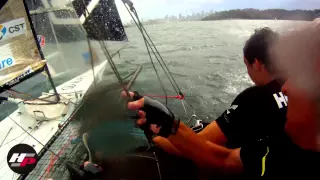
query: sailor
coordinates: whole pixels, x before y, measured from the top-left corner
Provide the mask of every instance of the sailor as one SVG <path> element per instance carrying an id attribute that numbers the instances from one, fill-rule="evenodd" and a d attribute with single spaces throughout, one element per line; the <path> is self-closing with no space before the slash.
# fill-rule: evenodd
<path id="1" fill-rule="evenodd" d="M 270 55 L 271 47 L 277 42 L 279 35 L 266 26 L 265 28 L 257 29 L 246 42 L 243 49 L 244 59 L 244 64 L 246 65 L 248 74 L 255 85 L 246 89 L 238 95 L 227 110 L 218 118 L 203 129 L 198 135 L 207 141 L 232 148 L 238 148 L 243 144 L 264 138 L 271 132 L 278 131 L 282 131 L 284 126 L 286 117 L 287 100 L 284 94 L 280 91 L 283 84 L 277 73 L 272 63 L 273 56 Z M 154 142 L 161 147 L 172 154 L 181 155 L 168 141 L 160 137 L 154 138 Z"/>
<path id="2" fill-rule="evenodd" d="M 286 115 L 287 119 L 282 131 L 274 131 L 264 138 L 241 144 L 241 148 L 230 149 L 203 139 L 201 135 L 197 134 L 191 129 L 174 116 L 172 112 L 159 102 L 148 97 L 144 97 L 135 92 L 130 92 L 133 102 L 129 102 L 127 105 L 129 109 L 138 111 L 140 118 L 136 122 L 140 128 L 166 140 L 182 155 L 190 159 L 200 167 L 208 168 L 217 173 L 222 173 L 230 175 L 245 174 L 252 176 L 257 176 L 272 177 L 277 176 L 296 177 L 300 176 L 307 177 L 319 178 L 318 168 L 318 164 L 320 160 L 319 136 L 320 132 L 319 128 L 320 118 L 319 112 L 320 106 L 319 102 L 320 96 L 318 89 L 320 88 L 320 69 L 320 38 L 316 37 L 320 33 L 320 29 L 301 32 L 294 32 L 291 36 L 281 37 L 277 45 L 277 56 L 281 58 L 282 64 L 288 65 L 283 70 L 290 77 L 282 88 L 283 95 L 288 97 L 287 105 L 288 109 Z M 302 66 L 297 62 L 301 61 L 301 57 L 306 60 L 304 64 L 309 72 L 308 74 L 297 72 L 297 65 Z M 305 84 L 307 88 L 300 86 Z M 304 46 L 299 46 L 302 42 Z"/>
<path id="3" fill-rule="evenodd" d="M 255 84 L 255 86 L 248 88 L 238 95 L 229 108 L 216 120 L 211 123 L 204 129 L 198 133 L 199 137 L 206 141 L 207 141 L 232 148 L 237 148 L 246 143 L 261 139 L 267 136 L 270 132 L 279 131 L 283 131 L 287 106 L 287 102 L 285 97 L 281 91 L 281 81 L 277 77 L 276 71 L 271 63 L 271 57 L 269 52 L 278 39 L 278 34 L 267 27 L 255 30 L 254 34 L 247 40 L 243 49 L 244 58 L 244 62 L 247 68 L 248 73 L 250 77 Z M 156 144 L 169 153 L 175 155 L 183 156 L 179 150 L 166 139 L 159 136 L 152 139 Z"/>
<path id="4" fill-rule="evenodd" d="M 246 66 L 248 74 L 255 85 L 246 89 L 239 94 L 232 103 L 230 107 L 219 117 L 198 134 L 208 141 L 221 145 L 226 145 L 233 148 L 240 147 L 241 145 L 250 141 L 260 139 L 266 136 L 271 132 L 276 131 L 283 128 L 285 121 L 285 117 L 287 106 L 287 102 L 285 97 L 281 91 L 281 87 L 283 84 L 275 68 L 272 63 L 272 57 L 270 51 L 272 46 L 275 44 L 278 39 L 278 34 L 267 27 L 260 29 L 256 29 L 249 39 L 247 40 L 243 49 L 244 63 Z"/>
<path id="5" fill-rule="evenodd" d="M 174 148 L 180 152 L 183 156 L 193 160 L 200 167 L 209 168 L 217 173 L 234 174 L 246 174 L 250 176 L 257 176 L 272 177 L 276 176 L 297 177 L 301 176 L 306 177 L 320 177 L 318 172 L 320 159 L 319 139 L 317 139 L 320 133 L 319 128 L 320 118 L 319 111 L 320 107 L 319 103 L 320 95 L 318 90 L 320 86 L 320 67 L 320 38 L 315 38 L 320 32 L 320 27 L 316 30 L 311 30 L 306 33 L 300 32 L 296 32 L 292 35 L 288 37 L 281 37 L 279 43 L 278 56 L 283 58 L 292 57 L 283 52 L 289 51 L 293 53 L 298 57 L 299 52 L 291 51 L 298 47 L 299 43 L 304 43 L 305 47 L 299 47 L 304 50 L 303 56 L 307 61 L 306 67 L 309 67 L 310 74 L 317 75 L 313 78 L 307 75 L 299 74 L 298 76 L 292 75 L 286 82 L 282 88 L 283 95 L 288 97 L 288 106 L 285 125 L 282 131 L 277 130 L 260 139 L 243 143 L 240 148 L 230 149 L 203 139 L 201 135 L 197 134 L 187 126 L 174 116 L 174 114 L 159 102 L 148 97 L 141 96 L 136 92 L 130 94 L 135 102 L 128 102 L 128 108 L 139 112 L 140 118 L 136 122 L 143 130 L 148 131 L 165 139 L 172 144 Z M 296 70 L 295 66 L 281 69 L 290 75 Z M 302 59 L 287 59 L 291 64 Z M 308 85 L 308 89 L 300 86 L 302 85 Z M 264 114 L 256 118 L 260 119 Z"/>

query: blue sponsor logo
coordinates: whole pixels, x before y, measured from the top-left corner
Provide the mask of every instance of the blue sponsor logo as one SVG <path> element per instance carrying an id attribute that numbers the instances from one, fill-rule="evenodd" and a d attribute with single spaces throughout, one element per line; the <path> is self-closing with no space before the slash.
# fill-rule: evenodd
<path id="1" fill-rule="evenodd" d="M 4 37 L 7 31 L 7 29 L 4 25 L 0 24 L 0 40 Z"/>
<path id="2" fill-rule="evenodd" d="M 0 60 L 0 70 L 7 68 L 13 65 L 14 63 L 14 62 L 13 58 L 6 58 L 8 59 Z"/>

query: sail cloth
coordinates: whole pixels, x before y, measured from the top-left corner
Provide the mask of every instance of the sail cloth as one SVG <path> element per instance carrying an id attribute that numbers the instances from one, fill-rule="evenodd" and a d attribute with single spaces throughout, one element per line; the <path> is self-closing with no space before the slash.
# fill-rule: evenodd
<path id="1" fill-rule="evenodd" d="M 114 0 L 74 0 L 72 3 L 75 10 L 84 28 L 85 28 L 89 38 L 93 40 L 119 41 L 128 41 L 124 28 L 122 23 Z"/>
<path id="2" fill-rule="evenodd" d="M 0 93 L 7 89 L 40 72 L 43 70 L 46 63 L 41 57 L 37 47 L 36 41 L 33 34 L 23 2 L 24 1 L 8 0 L 4 5 L 1 1 L 0 18 Z"/>
<path id="3" fill-rule="evenodd" d="M 115 1 L 95 0 L 81 2 L 83 0 L 67 1 L 33 0 L 31 1 L 26 1 L 27 6 L 30 13 L 32 23 L 37 35 L 41 35 L 45 37 L 45 46 L 41 48 L 47 62 L 46 62 L 56 86 L 73 78 L 92 68 L 90 60 L 91 56 L 90 52 L 92 52 L 94 65 L 97 65 L 107 59 L 105 55 L 96 40 L 116 42 L 107 48 L 111 54 L 115 53 L 122 48 L 127 41 L 127 37 L 119 15 L 114 2 Z M 91 48 L 88 47 L 87 34 L 91 41 Z M 89 13 L 85 16 L 84 14 L 87 9 Z M 87 24 L 89 20 L 91 24 Z"/>

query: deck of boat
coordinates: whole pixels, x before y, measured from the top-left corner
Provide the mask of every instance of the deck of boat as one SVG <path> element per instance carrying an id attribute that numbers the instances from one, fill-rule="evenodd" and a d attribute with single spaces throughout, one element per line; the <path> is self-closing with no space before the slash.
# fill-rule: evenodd
<path id="1" fill-rule="evenodd" d="M 0 149 L 0 157 L 1 161 L 0 166 L 0 179 L 16 179 L 19 175 L 13 172 L 9 167 L 6 160 L 9 150 L 14 146 L 21 143 L 33 146 L 37 153 L 41 156 L 44 152 L 48 153 L 44 146 L 49 147 L 53 145 L 51 150 L 58 154 L 63 145 L 65 137 L 68 139 L 76 135 L 67 130 L 70 129 L 75 133 L 77 129 L 75 124 L 78 124 L 73 122 L 64 130 L 58 127 L 62 125 L 66 127 L 72 118 L 76 108 L 82 106 L 76 103 L 81 102 L 83 96 L 93 83 L 92 71 L 90 70 L 57 87 L 57 92 L 72 101 L 69 110 L 65 116 L 58 119 L 43 122 L 38 129 L 30 129 L 29 127 L 37 123 L 35 119 L 26 113 L 21 113 L 19 109 L 14 112 L 5 119 L 0 122 L 0 138 L 2 143 Z M 95 76 L 98 77 L 106 66 L 107 61 L 105 61 L 95 67 Z M 49 156 L 49 163 L 51 155 L 49 150 L 49 155 L 44 155 L 34 172 L 40 173 L 38 169 L 44 168 L 43 161 L 44 163 Z M 51 90 L 49 93 L 53 93 Z M 77 93 L 74 92 L 81 92 Z"/>
<path id="2" fill-rule="evenodd" d="M 36 167 L 28 176 L 19 178 L 24 178 L 32 180 L 46 179 L 50 178 L 56 180 L 54 179 L 64 180 L 69 178 L 69 174 L 64 163 L 66 161 L 71 161 L 80 164 L 84 160 L 85 156 L 83 145 L 80 136 L 79 138 L 78 130 L 80 126 L 79 120 L 73 119 L 63 130 L 55 135 L 52 140 L 53 143 L 49 146 L 50 151 L 45 151 L 45 153 L 40 153 L 41 157 Z M 58 159 L 52 152 L 53 152 L 60 157 Z"/>

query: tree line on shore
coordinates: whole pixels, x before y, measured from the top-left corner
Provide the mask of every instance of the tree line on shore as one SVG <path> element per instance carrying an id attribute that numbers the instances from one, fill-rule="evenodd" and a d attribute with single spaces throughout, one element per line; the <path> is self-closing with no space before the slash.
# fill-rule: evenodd
<path id="1" fill-rule="evenodd" d="M 260 10 L 258 9 L 237 9 L 233 10 L 230 10 L 217 12 L 209 15 L 201 19 L 205 21 L 216 20 L 237 19 L 263 19 L 267 20 L 267 19 L 288 20 L 300 20 L 311 21 L 317 17 L 320 17 L 320 9 L 310 10 L 296 10 L 274 9 Z"/>

